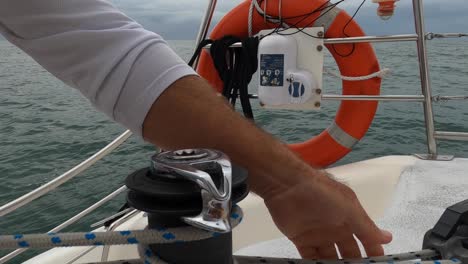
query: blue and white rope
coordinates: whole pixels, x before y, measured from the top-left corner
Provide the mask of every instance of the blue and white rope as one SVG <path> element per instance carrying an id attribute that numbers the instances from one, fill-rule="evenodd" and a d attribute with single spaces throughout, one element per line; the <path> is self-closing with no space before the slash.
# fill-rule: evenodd
<path id="1" fill-rule="evenodd" d="M 139 253 L 143 264 L 168 264 L 159 258 L 156 253 L 151 250 L 148 245 L 153 244 L 181 243 L 206 239 L 219 235 L 219 233 L 207 231 L 188 226 L 190 227 L 170 228 L 164 228 L 145 230 L 134 230 L 106 232 L 70 233 L 65 233 L 61 234 L 57 233 L 39 234 L 25 235 L 21 234 L 0 236 L 0 249 L 35 248 L 69 247 L 74 246 L 104 246 L 130 244 L 137 244 Z M 395 255 L 388 259 L 375 259 L 374 263 L 378 264 L 385 263 L 411 264 L 415 263 L 422 264 L 446 264 L 460 262 L 457 260 L 417 261 L 395 261 L 395 256 L 400 260 L 405 260 L 405 255 Z M 240 207 L 234 206 L 231 215 L 231 223 L 233 228 L 237 226 L 242 221 L 243 213 Z M 436 254 L 432 251 L 421 251 L 421 256 L 424 254 Z M 323 264 L 340 263 L 340 262 L 319 261 Z M 369 259 L 356 262 L 351 263 L 369 263 Z"/>
<path id="2" fill-rule="evenodd" d="M 102 246 L 113 245 L 136 244 L 163 244 L 196 241 L 210 238 L 219 234 L 215 232 L 211 232 L 192 227 L 180 227 L 178 228 L 163 228 L 147 230 L 135 230 L 104 232 L 72 233 L 61 233 L 33 234 L 25 235 L 21 234 L 0 236 L 0 249 L 37 248 L 70 247 L 73 246 Z M 239 206 L 234 206 L 231 215 L 231 223 L 233 227 L 237 226 L 242 220 L 243 214 Z"/>
<path id="3" fill-rule="evenodd" d="M 150 248 L 148 245 L 139 244 L 141 245 L 138 246 L 138 251 L 141 259 L 142 259 L 143 264 L 166 264 L 168 263 L 158 257 Z"/>

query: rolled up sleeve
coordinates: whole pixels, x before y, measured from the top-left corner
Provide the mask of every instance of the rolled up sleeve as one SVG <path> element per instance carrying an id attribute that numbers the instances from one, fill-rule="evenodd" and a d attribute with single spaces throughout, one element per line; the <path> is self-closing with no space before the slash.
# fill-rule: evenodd
<path id="1" fill-rule="evenodd" d="M 128 128 L 141 137 L 143 121 L 152 105 L 162 93 L 166 89 L 175 81 L 185 76 L 196 74 L 168 45 L 161 36 L 146 30 L 140 25 L 125 15 L 108 2 L 100 0 L 0 0 L 0 32 L 10 41 L 28 54 L 48 71 L 70 86 L 79 90 L 94 106 L 112 119 Z"/>

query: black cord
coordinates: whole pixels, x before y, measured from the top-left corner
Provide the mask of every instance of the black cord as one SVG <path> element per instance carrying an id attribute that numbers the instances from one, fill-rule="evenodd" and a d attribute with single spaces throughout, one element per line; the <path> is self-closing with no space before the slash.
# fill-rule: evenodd
<path id="1" fill-rule="evenodd" d="M 357 9 L 354 13 L 350 20 L 348 20 L 348 21 L 343 28 L 343 34 L 347 36 L 348 37 L 349 37 L 345 32 L 346 29 L 351 22 L 352 22 L 367 0 L 363 0 Z"/>
<path id="2" fill-rule="evenodd" d="M 350 19 L 345 25 L 342 30 L 342 32 L 345 37 L 349 37 L 349 36 L 345 31 L 348 26 L 354 19 L 360 10 L 367 0 L 363 0 Z M 337 50 L 334 44 L 332 47 L 335 53 L 339 56 L 345 58 L 351 56 L 354 52 L 356 48 L 356 44 L 354 43 L 352 43 L 352 47 L 351 51 L 347 54 L 340 54 Z"/>
<path id="3" fill-rule="evenodd" d="M 325 15 L 336 7 L 345 0 L 341 0 L 336 3 L 332 3 L 328 0 L 318 8 L 310 12 L 304 14 L 288 17 L 282 17 L 281 20 L 285 21 L 296 18 L 302 17 L 301 19 L 286 29 L 282 28 L 281 29 L 282 23 L 281 23 L 271 32 L 261 37 L 264 38 L 273 34 L 286 35 L 284 36 L 292 35 L 296 34 L 300 32 L 309 36 L 309 37 L 322 39 L 324 37 L 319 37 L 311 35 L 304 31 L 304 29 L 314 24 L 317 20 Z M 357 9 L 352 16 L 345 25 L 342 30 L 343 36 L 348 37 L 350 36 L 345 32 L 350 23 L 352 22 L 367 0 L 363 0 Z M 312 15 L 318 12 L 324 11 L 325 9 L 326 11 L 322 13 L 315 19 L 304 26 L 298 27 L 298 25 Z M 354 42 L 352 45 L 352 49 L 349 53 L 345 54 L 340 54 L 336 49 L 335 45 L 331 45 L 334 51 L 338 56 L 343 57 L 347 57 L 351 56 L 354 52 L 356 48 L 356 44 Z M 258 15 L 265 16 L 270 19 L 279 19 L 279 17 L 272 16 L 267 14 L 262 14 L 256 8 Z M 280 33 L 291 28 L 297 29 L 295 32 L 287 33 Z M 259 4 L 260 4 L 264 1 L 261 0 Z M 253 0 L 251 1 L 257 1 Z"/>
<path id="4" fill-rule="evenodd" d="M 320 37 L 314 36 L 309 34 L 304 31 L 304 28 L 307 27 L 312 24 L 320 18 L 322 17 L 330 11 L 335 7 L 342 2 L 345 0 L 341 0 L 335 4 L 327 5 L 332 1 L 328 0 L 323 4 L 319 7 L 313 11 L 302 15 L 291 17 L 282 19 L 284 20 L 288 20 L 292 18 L 304 17 L 302 19 L 298 21 L 294 24 L 290 26 L 290 28 L 281 28 L 282 24 L 279 24 L 278 27 L 268 34 L 263 36 L 262 38 L 277 33 L 275 34 L 284 35 L 292 35 L 301 32 L 311 37 L 320 39 L 324 37 Z M 309 17 L 314 14 L 322 11 L 324 10 L 327 9 L 324 13 L 321 14 L 315 19 L 311 22 L 305 26 L 300 28 L 298 26 L 300 23 Z M 291 28 L 294 28 L 298 30 L 297 31 L 292 33 L 285 33 L 281 34 L 280 32 L 286 31 L 287 30 Z M 278 19 L 277 17 L 273 17 L 268 15 L 267 17 L 269 17 L 273 19 Z M 262 15 L 261 13 L 258 14 Z"/>
<path id="5" fill-rule="evenodd" d="M 324 6 L 326 7 L 331 1 L 332 0 L 328 0 L 319 7 L 310 12 L 299 15 L 288 17 L 281 17 L 282 20 L 288 20 L 297 18 L 305 16 L 309 16 L 316 13 L 321 11 Z M 281 18 L 273 16 L 267 14 L 261 13 L 255 7 L 255 9 L 259 15 L 263 17 L 265 14 L 265 17 L 271 19 L 275 19 L 279 20 Z M 260 6 L 263 1 L 263 0 L 259 0 L 259 4 Z M 344 1 L 339 1 L 342 2 Z M 252 0 L 254 1 L 256 0 Z"/>
<path id="6" fill-rule="evenodd" d="M 222 93 L 225 98 L 234 106 L 239 97 L 245 117 L 253 120 L 254 118 L 248 91 L 248 87 L 253 75 L 257 71 L 258 65 L 258 57 L 257 59 L 259 39 L 256 37 L 241 39 L 234 36 L 225 36 L 217 40 L 205 40 L 201 42 L 197 48 L 195 53 L 188 64 L 193 65 L 193 63 L 200 54 L 204 46 L 211 43 L 210 54 L 217 72 L 224 85 Z M 242 42 L 242 48 L 232 48 L 231 45 L 238 42 Z"/>
<path id="7" fill-rule="evenodd" d="M 199 56 L 203 48 L 209 44 L 212 44 L 213 42 L 213 41 L 209 39 L 204 39 L 206 40 L 201 41 L 195 51 L 193 55 L 188 64 L 189 66 L 193 67 L 193 65 L 195 61 Z"/>
<path id="8" fill-rule="evenodd" d="M 284 35 L 293 35 L 298 33 L 301 32 L 311 37 L 319 39 L 321 39 L 324 37 L 319 37 L 311 35 L 304 31 L 304 29 L 312 25 L 319 19 L 324 16 L 329 12 L 332 10 L 341 3 L 345 1 L 344 0 L 340 0 L 340 1 L 336 3 L 325 7 L 326 8 L 328 8 L 325 12 L 321 13 L 318 17 L 304 26 L 300 28 L 299 29 L 298 24 L 305 20 L 307 17 L 297 22 L 293 25 L 290 27 L 297 29 L 297 31 L 296 32 L 288 33 L 282 33 L 284 34 L 279 33 L 277 34 Z M 319 10 L 322 11 L 326 9 L 324 9 Z M 283 31 L 287 29 L 282 30 Z"/>

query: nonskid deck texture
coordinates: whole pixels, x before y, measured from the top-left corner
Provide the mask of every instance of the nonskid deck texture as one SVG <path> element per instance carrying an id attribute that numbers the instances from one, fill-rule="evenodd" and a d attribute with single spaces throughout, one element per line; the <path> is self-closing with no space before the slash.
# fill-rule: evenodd
<path id="1" fill-rule="evenodd" d="M 419 160 L 403 171 L 395 189 L 390 203 L 384 214 L 376 222 L 380 227 L 392 232 L 394 237 L 393 242 L 389 245 L 385 246 L 385 250 L 388 254 L 421 250 L 423 238 L 427 230 L 433 227 L 446 208 L 458 202 L 468 199 L 468 159 L 459 158 L 452 161 L 427 161 Z M 237 255 L 245 255 L 298 258 L 299 254 L 291 242 L 283 238 L 260 243 L 240 250 Z"/>
<path id="2" fill-rule="evenodd" d="M 408 167 L 402 175 L 396 189 L 392 203 L 381 220 L 378 221 L 380 226 L 393 232 L 394 236 L 394 240 L 392 244 L 386 247 L 387 251 L 394 252 L 412 251 L 421 249 L 423 237 L 426 231 L 434 226 L 446 208 L 458 202 L 468 199 L 468 159 L 456 159 L 450 162 L 418 161 L 415 166 Z"/>

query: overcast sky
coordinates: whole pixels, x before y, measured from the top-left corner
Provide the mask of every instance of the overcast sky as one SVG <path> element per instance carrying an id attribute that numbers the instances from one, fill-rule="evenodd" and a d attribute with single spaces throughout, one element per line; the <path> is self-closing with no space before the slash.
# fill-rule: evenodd
<path id="1" fill-rule="evenodd" d="M 127 14 L 142 24 L 148 29 L 158 33 L 167 39 L 194 39 L 199 26 L 202 15 L 208 1 L 206 0 L 111 0 Z M 468 0 L 424 0 L 427 25 L 427 30 L 433 32 L 468 32 Z M 390 21 L 383 21 L 378 18 L 376 14 L 376 9 L 377 5 L 373 4 L 371 0 L 367 0 L 367 2 L 359 13 L 356 19 L 368 34 L 414 33 L 414 24 L 412 20 L 412 9 L 411 0 L 402 0 L 397 3 L 396 13 Z M 218 21 L 223 15 L 244 0 L 218 0 L 218 7 L 214 18 L 214 22 Z M 354 11 L 362 1 L 360 0 L 348 0 L 340 5 L 350 13 L 354 13 Z M 287 0 L 283 0 L 283 4 L 287 4 Z"/>

